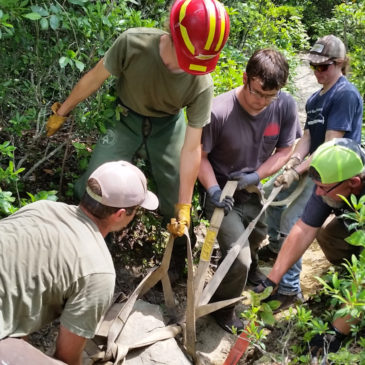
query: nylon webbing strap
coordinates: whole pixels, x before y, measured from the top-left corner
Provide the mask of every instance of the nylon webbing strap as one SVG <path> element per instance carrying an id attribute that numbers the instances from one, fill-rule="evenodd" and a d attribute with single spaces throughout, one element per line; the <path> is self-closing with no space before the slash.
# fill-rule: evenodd
<path id="1" fill-rule="evenodd" d="M 265 202 L 261 210 L 255 219 L 251 221 L 245 230 L 235 243 L 233 247 L 229 250 L 226 256 L 222 262 L 218 267 L 211 281 L 207 284 L 202 293 L 201 299 L 199 301 L 199 305 L 203 305 L 207 304 L 223 279 L 237 256 L 239 252 L 247 240 L 261 216 L 282 189 L 282 185 L 278 187 L 274 187 L 269 197 Z"/>
<path id="2" fill-rule="evenodd" d="M 306 179 L 308 174 L 306 173 L 305 173 L 300 176 L 300 180 L 297 186 L 293 192 L 286 198 L 280 201 L 276 201 L 271 203 L 271 206 L 281 206 L 290 205 L 303 191 L 306 185 Z"/>
<path id="3" fill-rule="evenodd" d="M 186 227 L 184 233 L 187 239 L 187 259 L 188 267 L 187 290 L 186 318 L 185 336 L 184 334 L 185 343 L 185 347 L 188 354 L 195 360 L 196 358 L 196 352 L 195 348 L 196 338 L 195 310 L 194 287 L 194 279 L 193 262 L 191 245 L 189 233 Z"/>
<path id="4" fill-rule="evenodd" d="M 200 258 L 195 279 L 194 278 L 195 284 L 195 300 L 196 304 L 200 297 L 202 292 L 209 266 L 213 248 L 215 240 L 224 217 L 224 208 L 215 208 L 212 217 L 210 221 L 210 225 L 207 230 L 206 236 L 202 248 Z M 237 181 L 227 181 L 226 185 L 225 185 L 221 194 L 220 201 L 221 201 L 227 196 L 233 196 L 237 186 Z"/>
<path id="5" fill-rule="evenodd" d="M 216 311 L 222 308 L 236 303 L 245 298 L 242 296 L 238 297 L 211 303 L 197 307 L 196 307 L 195 311 L 195 315 L 196 319 L 197 319 L 211 313 Z"/>
<path id="6" fill-rule="evenodd" d="M 123 328 L 132 310 L 137 299 L 142 296 L 159 281 L 162 280 L 165 301 L 167 306 L 170 311 L 173 311 L 175 307 L 174 297 L 170 282 L 168 275 L 168 271 L 174 242 L 174 237 L 171 233 L 170 235 L 161 265 L 156 269 L 151 270 L 136 288 L 110 325 L 107 338 L 107 348 L 105 356 L 105 359 L 109 359 L 113 357 L 112 348 Z"/>
<path id="7" fill-rule="evenodd" d="M 174 236 L 170 234 L 161 265 L 156 269 L 151 270 L 136 288 L 124 305 L 117 303 L 109 310 L 98 330 L 97 336 L 107 337 L 106 350 L 102 351 L 99 346 L 92 346 L 94 352 L 99 347 L 99 352 L 93 357 L 105 361 L 113 359 L 114 363 L 120 362 L 131 348 L 145 346 L 166 338 L 175 337 L 183 328 L 184 334 L 184 343 L 186 351 L 195 361 L 197 356 L 195 347 L 196 339 L 196 329 L 195 325 L 196 319 L 210 313 L 241 300 L 242 297 L 207 304 L 231 265 L 237 256 L 239 251 L 248 238 L 261 215 L 281 190 L 282 186 L 274 188 L 259 214 L 249 225 L 219 266 L 213 278 L 203 290 L 204 284 L 210 261 L 214 242 L 224 216 L 223 208 L 216 208 L 213 214 L 206 238 L 204 242 L 196 275 L 194 276 L 193 260 L 189 234 L 186 228 L 184 233 L 187 239 L 187 260 L 188 266 L 187 299 L 185 323 L 173 325 L 152 333 L 137 343 L 127 347 L 122 344 L 118 344 L 118 340 L 137 299 L 141 297 L 159 281 L 162 281 L 165 303 L 170 312 L 175 312 L 175 301 L 168 273 L 174 242 Z M 233 196 L 237 185 L 237 181 L 228 181 L 221 195 L 221 200 L 228 195 Z"/>
<path id="8" fill-rule="evenodd" d="M 148 346 L 157 342 L 172 338 L 179 334 L 181 331 L 181 326 L 174 324 L 176 325 L 165 326 L 167 327 L 158 328 L 150 332 L 150 334 L 139 341 L 136 342 L 127 346 L 122 343 L 116 342 L 118 343 L 113 344 L 113 348 L 112 351 L 114 355 L 114 365 L 118 365 L 126 356 L 130 350 L 142 347 Z"/>

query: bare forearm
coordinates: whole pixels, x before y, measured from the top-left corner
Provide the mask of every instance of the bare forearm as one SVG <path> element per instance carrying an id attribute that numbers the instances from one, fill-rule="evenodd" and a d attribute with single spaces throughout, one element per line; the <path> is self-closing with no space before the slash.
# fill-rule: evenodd
<path id="1" fill-rule="evenodd" d="M 207 155 L 203 150 L 202 155 L 201 162 L 198 175 L 198 178 L 200 182 L 204 187 L 206 190 L 210 187 L 218 184 L 217 180 L 216 179 L 214 171 L 208 159 Z"/>
<path id="2" fill-rule="evenodd" d="M 56 350 L 54 356 L 55 358 L 64 362 L 69 365 L 82 365 L 82 352 L 85 346 L 86 342 L 86 338 L 78 336 L 71 332 L 66 328 L 61 325 L 59 334 L 56 343 Z"/>
<path id="3" fill-rule="evenodd" d="M 69 114 L 77 105 L 88 97 L 101 87 L 106 78 L 110 76 L 109 72 L 104 68 L 103 64 L 103 60 L 100 60 L 97 65 L 80 79 L 73 89 L 70 94 L 60 107 L 57 112 L 58 115 L 65 116 Z"/>
<path id="4" fill-rule="evenodd" d="M 292 155 L 292 157 L 296 157 L 299 161 L 303 161 L 300 164 L 295 167 L 295 169 L 299 175 L 303 174 L 304 172 L 308 171 L 310 164 L 310 158 L 306 159 L 304 158 L 308 156 L 310 149 L 311 139 L 310 134 L 308 129 L 306 129 L 303 135 L 296 145 Z"/>
<path id="5" fill-rule="evenodd" d="M 183 147 L 181 152 L 180 167 L 180 180 L 179 199 L 179 203 L 189 204 L 191 203 L 194 187 L 195 182 L 197 178 L 200 164 L 201 156 L 201 152 L 200 147 L 196 149 L 192 150 L 188 150 Z"/>
<path id="6" fill-rule="evenodd" d="M 284 148 L 278 148 L 273 155 L 268 158 L 256 171 L 261 179 L 265 178 L 274 174 L 284 166 L 285 164 L 289 159 L 291 155 L 292 149 L 292 147 L 288 147 Z"/>
<path id="7" fill-rule="evenodd" d="M 308 154 L 310 150 L 311 139 L 310 134 L 308 129 L 305 129 L 303 135 L 298 142 L 295 147 L 293 152 L 292 157 L 296 157 L 300 160 L 304 160 L 304 159 Z"/>
<path id="8" fill-rule="evenodd" d="M 297 260 L 302 256 L 309 246 L 313 241 L 316 236 L 318 229 L 307 225 L 300 219 L 293 227 L 280 250 L 279 254 L 273 267 L 268 276 L 272 281 L 278 284 L 282 277 Z"/>
<path id="9" fill-rule="evenodd" d="M 309 139 L 306 135 L 301 138 L 305 137 L 303 141 L 299 147 L 298 148 L 298 158 L 302 160 L 304 157 L 308 155 L 310 146 L 310 136 Z M 300 174 L 304 174 L 303 173 L 309 170 L 310 165 L 312 158 L 312 156 L 310 156 L 294 169 Z M 334 138 L 339 138 L 343 137 L 344 133 L 343 131 L 339 131 L 327 130 L 326 132 L 325 139 L 324 143 L 325 142 L 332 140 Z M 296 148 L 294 152 L 293 151 L 293 156 L 295 156 L 296 152 Z"/>

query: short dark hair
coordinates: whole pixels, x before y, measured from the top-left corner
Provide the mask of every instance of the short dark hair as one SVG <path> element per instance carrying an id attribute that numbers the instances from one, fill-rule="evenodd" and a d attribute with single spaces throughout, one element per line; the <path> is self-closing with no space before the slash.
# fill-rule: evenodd
<path id="1" fill-rule="evenodd" d="M 125 209 L 127 216 L 132 215 L 137 206 L 134 206 L 125 208 L 121 207 L 114 207 L 106 206 L 100 203 L 94 199 L 85 191 L 85 192 L 81 200 L 80 204 L 95 217 L 100 219 L 104 219 L 108 217 L 116 212 L 120 209 Z M 87 184 L 88 188 L 95 194 L 99 196 L 102 196 L 101 188 L 99 184 L 96 179 L 90 178 Z"/>
<path id="2" fill-rule="evenodd" d="M 264 49 L 258 50 L 250 57 L 246 67 L 246 73 L 249 81 L 256 77 L 261 79 L 262 83 L 262 89 L 267 90 L 280 89 L 286 84 L 289 73 L 289 66 L 287 61 L 283 54 L 271 48 Z"/>

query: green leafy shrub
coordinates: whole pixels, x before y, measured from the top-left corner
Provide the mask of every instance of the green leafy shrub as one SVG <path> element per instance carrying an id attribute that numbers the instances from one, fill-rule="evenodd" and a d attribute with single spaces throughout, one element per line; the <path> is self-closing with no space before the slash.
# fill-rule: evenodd
<path id="1" fill-rule="evenodd" d="M 21 207 L 35 201 L 47 199 L 57 201 L 56 191 L 41 191 L 34 195 L 27 192 L 28 198 L 21 198 L 18 189 L 17 184 L 20 178 L 19 175 L 26 169 L 22 168 L 16 169 L 13 162 L 15 147 L 11 145 L 9 141 L 6 141 L 0 145 L 0 156 L 3 156 L 7 162 L 7 166 L 3 164 L 4 158 L 0 158 L 0 218 L 11 214 L 17 211 Z M 18 205 L 17 200 L 13 195 L 12 191 L 16 191 L 18 198 Z"/>

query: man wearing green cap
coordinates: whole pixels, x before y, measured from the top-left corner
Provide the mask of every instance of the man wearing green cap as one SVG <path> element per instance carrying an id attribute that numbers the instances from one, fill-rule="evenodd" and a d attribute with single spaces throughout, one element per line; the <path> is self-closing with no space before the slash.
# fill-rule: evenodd
<path id="1" fill-rule="evenodd" d="M 315 238 L 321 247 L 327 259 L 333 264 L 337 265 L 342 263 L 345 259 L 350 260 L 353 254 L 359 255 L 362 248 L 348 244 L 345 240 L 351 233 L 347 226 L 347 222 L 341 216 L 350 209 L 338 195 L 349 197 L 352 193 L 358 198 L 365 194 L 364 170 L 365 158 L 365 153 L 357 143 L 350 139 L 344 138 L 336 138 L 321 145 L 313 155 L 309 170 L 309 174 L 315 185 L 313 192 L 307 203 L 302 216 L 292 228 L 279 253 L 276 261 L 267 278 L 253 290 L 261 293 L 269 285 L 275 289 L 283 276 L 294 263 L 301 257 Z M 350 331 L 350 324 L 347 317 L 335 319 L 331 324 L 335 333 L 330 339 L 326 338 L 329 343 L 329 351 L 334 352 L 338 350 L 342 341 Z M 311 341 L 315 352 L 325 345 L 323 338 L 318 336 Z"/>

